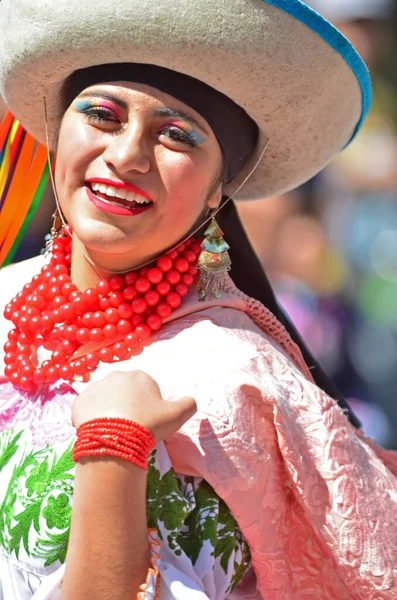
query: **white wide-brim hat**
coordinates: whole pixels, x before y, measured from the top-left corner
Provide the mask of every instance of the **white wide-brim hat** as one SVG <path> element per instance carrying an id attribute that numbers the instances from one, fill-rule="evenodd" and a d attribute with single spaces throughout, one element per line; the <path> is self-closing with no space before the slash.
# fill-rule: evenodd
<path id="1" fill-rule="evenodd" d="M 267 143 L 267 149 L 254 172 L 237 195 L 237 199 L 264 197 L 288 191 L 302 184 L 321 170 L 357 133 L 371 105 L 371 83 L 365 64 L 345 37 L 319 15 L 299 0 L 120 0 L 115 3 L 103 0 L 0 0 L 0 90 L 13 113 L 33 136 L 45 144 L 44 96 L 47 104 L 50 140 L 61 120 L 63 103 L 61 93 L 63 82 L 75 70 L 103 63 L 129 62 L 158 65 L 194 77 L 221 92 L 245 109 L 258 126 L 260 133 L 256 149 L 248 163 L 236 179 L 229 183 L 225 192 L 232 195 L 258 161 Z"/>

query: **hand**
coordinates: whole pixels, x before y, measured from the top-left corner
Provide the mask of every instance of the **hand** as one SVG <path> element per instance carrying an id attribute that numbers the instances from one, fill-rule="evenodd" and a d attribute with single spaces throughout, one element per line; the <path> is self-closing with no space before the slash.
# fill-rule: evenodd
<path id="1" fill-rule="evenodd" d="M 167 438 L 180 428 L 184 423 L 194 415 L 197 409 L 195 400 L 189 396 L 170 402 L 163 399 L 158 385 L 150 376 L 140 370 L 130 372 L 113 372 L 100 381 L 92 383 L 73 401 L 72 416 L 73 425 L 77 428 L 84 422 L 97 418 L 114 417 L 129 419 L 136 422 L 149 429 L 155 437 L 156 442 Z"/>

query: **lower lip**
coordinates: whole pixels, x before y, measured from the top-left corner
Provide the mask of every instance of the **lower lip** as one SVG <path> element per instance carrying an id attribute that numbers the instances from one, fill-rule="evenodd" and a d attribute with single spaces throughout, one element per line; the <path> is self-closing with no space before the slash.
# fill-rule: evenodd
<path id="1" fill-rule="evenodd" d="M 102 211 L 108 213 L 121 216 L 136 216 L 146 211 L 152 207 L 152 204 L 148 204 L 148 205 L 137 208 L 129 209 L 121 205 L 111 204 L 100 199 L 94 195 L 94 194 L 88 186 L 86 186 L 87 195 L 92 204 L 97 208 Z"/>

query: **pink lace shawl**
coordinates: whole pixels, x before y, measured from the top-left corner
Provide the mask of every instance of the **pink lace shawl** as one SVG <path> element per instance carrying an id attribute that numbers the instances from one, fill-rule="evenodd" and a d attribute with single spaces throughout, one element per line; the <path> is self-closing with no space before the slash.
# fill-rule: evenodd
<path id="1" fill-rule="evenodd" d="M 397 454 L 379 448 L 351 426 L 336 403 L 314 385 L 299 350 L 273 316 L 257 302 L 244 296 L 231 283 L 221 299 L 200 304 L 192 294 L 143 354 L 117 365 L 121 369 L 140 368 L 154 376 L 167 399 L 189 393 L 197 399 L 198 413 L 181 430 L 166 442 L 167 450 L 177 472 L 204 477 L 228 504 L 249 544 L 259 592 L 264 599 L 279 600 L 351 600 L 391 600 L 397 597 Z M 97 371 L 100 379 L 114 366 L 106 365 Z"/>

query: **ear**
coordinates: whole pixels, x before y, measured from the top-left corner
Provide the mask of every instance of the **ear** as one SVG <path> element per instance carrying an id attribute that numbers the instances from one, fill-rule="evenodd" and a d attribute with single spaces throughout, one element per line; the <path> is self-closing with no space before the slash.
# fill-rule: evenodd
<path id="1" fill-rule="evenodd" d="M 208 208 L 213 209 L 214 209 L 218 208 L 221 202 L 222 198 L 222 185 L 219 185 L 218 187 L 210 197 L 207 202 L 207 204 Z"/>

